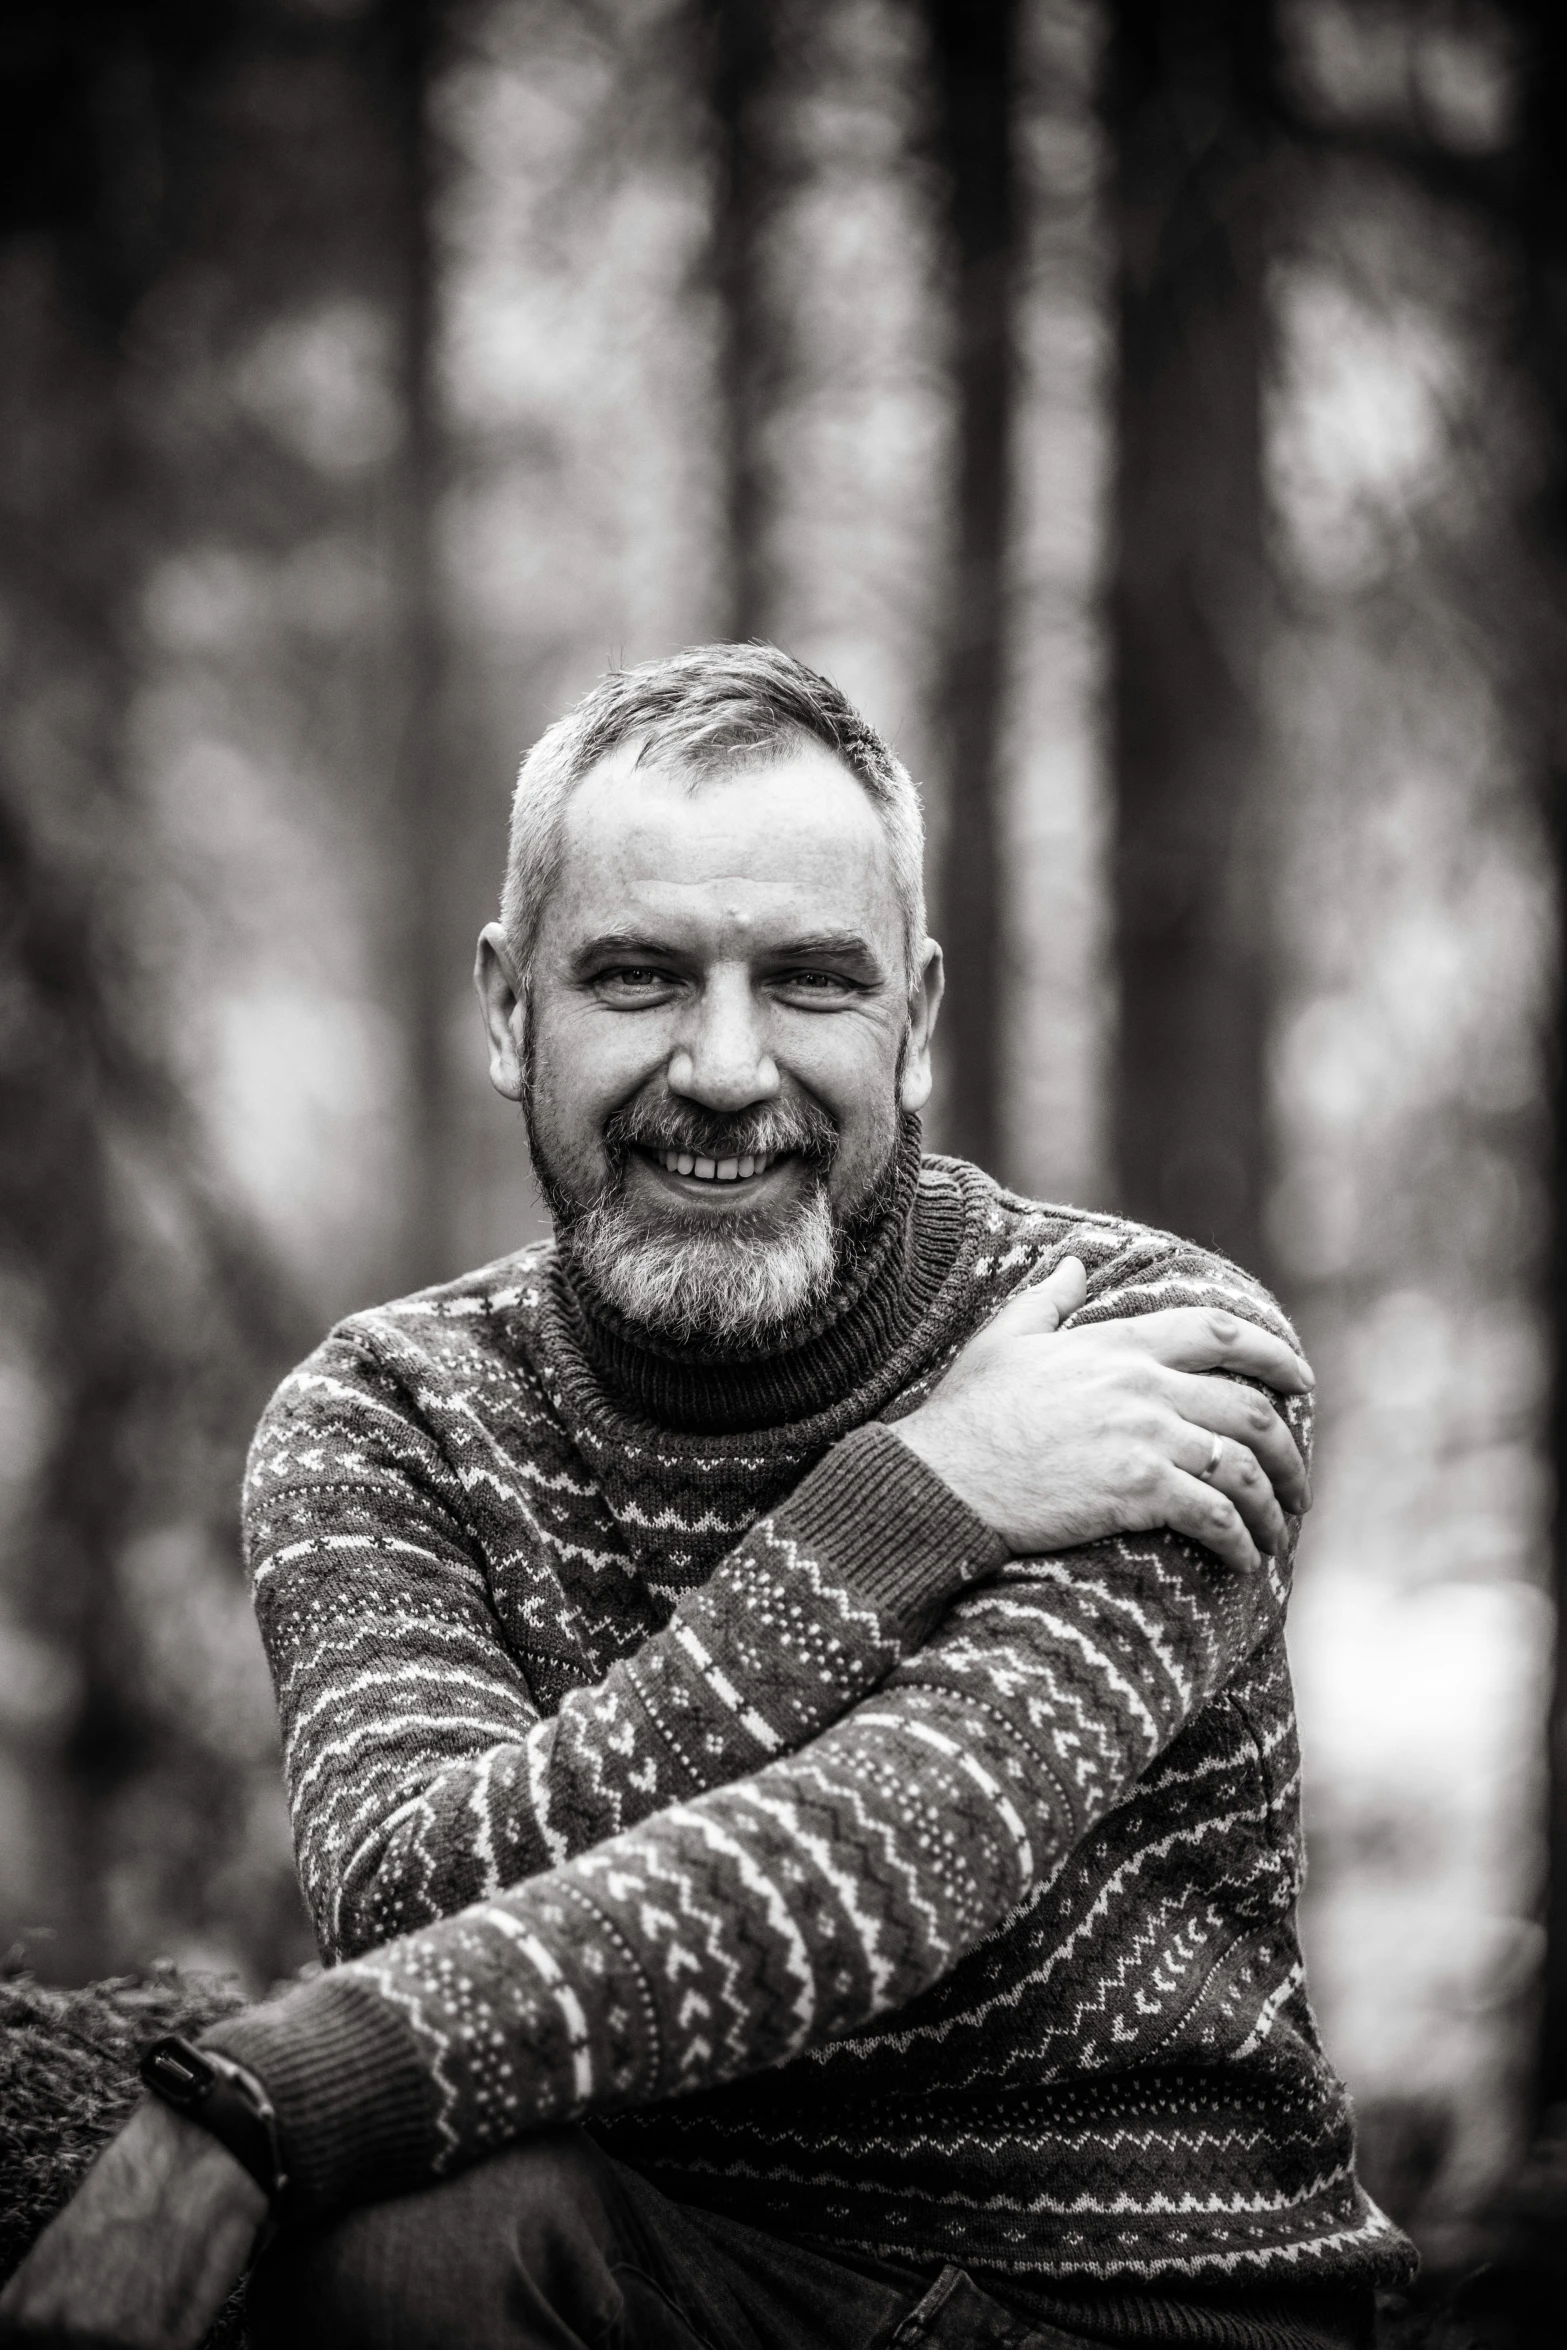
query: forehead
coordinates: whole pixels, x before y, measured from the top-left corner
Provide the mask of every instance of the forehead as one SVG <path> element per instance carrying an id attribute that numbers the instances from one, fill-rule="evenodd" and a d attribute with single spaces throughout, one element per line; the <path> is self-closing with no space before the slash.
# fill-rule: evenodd
<path id="1" fill-rule="evenodd" d="M 866 790 L 823 745 L 801 744 L 770 763 L 694 778 L 688 771 L 637 764 L 633 742 L 608 755 L 583 778 L 565 807 L 558 877 L 544 916 L 574 930 L 638 920 L 735 927 L 762 935 L 776 924 L 858 930 L 890 951 L 902 936 L 887 830 Z"/>

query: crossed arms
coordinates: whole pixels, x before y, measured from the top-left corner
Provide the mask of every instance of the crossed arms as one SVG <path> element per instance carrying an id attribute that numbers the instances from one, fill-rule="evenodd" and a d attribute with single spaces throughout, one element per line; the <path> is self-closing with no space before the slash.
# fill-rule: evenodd
<path id="1" fill-rule="evenodd" d="M 941 1608 L 1013 1557 L 1046 1556 L 1105 1537 L 1178 1527 L 1247 1575 L 1287 1541 L 1285 1515 L 1308 1501 L 1300 1451 L 1268 1395 L 1206 1373 L 1209 1364 L 1302 1394 L 1302 1368 L 1285 1340 L 1230 1313 L 1185 1309 L 1085 1326 L 1043 1350 L 1032 1343 L 1082 1303 L 1082 1270 L 1075 1259 L 1001 1313 L 894 1438 L 876 1425 L 848 1439 L 632 1652 L 542 1717 L 521 1665 L 506 1644 L 462 1526 L 462 1501 L 432 1439 L 392 1413 L 366 1435 L 361 1386 L 347 1387 L 339 1421 L 328 1369 L 300 1379 L 294 1406 L 316 1456 L 338 1460 L 328 1501 L 312 1479 L 306 1509 L 291 1515 L 297 1465 L 278 1470 L 279 1494 L 254 1510 L 256 1600 L 277 1682 L 302 1880 L 325 1954 L 350 1958 L 571 1859 L 661 1811 L 803 1750 L 920 1648 Z M 1204 1462 L 1220 1430 L 1227 1492 L 1175 1464 Z M 396 1683 L 380 1664 L 389 1620 L 400 1628 Z M 1104 1561 L 1123 1584 L 1142 1570 Z M 380 1705 L 354 1703 L 379 1682 Z"/>
<path id="2" fill-rule="evenodd" d="M 904 1439 L 876 1429 L 849 1440 L 681 1606 L 667 1628 L 541 1722 L 521 1680 L 464 1684 L 464 1608 L 484 1614 L 471 1560 L 454 1558 L 430 1612 L 449 1632 L 430 1691 L 445 1722 L 416 1788 L 394 1750 L 341 1738 L 329 1701 L 302 1727 L 292 1762 L 306 1882 L 328 1947 L 347 1952 L 402 1937 L 239 2024 L 223 2041 L 273 2085 L 294 2073 L 288 2049 L 312 2048 L 312 2097 L 365 2104 L 347 2166 L 301 2108 L 293 2134 L 300 2168 L 321 2208 L 414 2182 L 374 2163 L 395 2136 L 374 2097 L 427 2092 L 402 2158 L 429 2177 L 547 2120 L 726 2079 L 853 2030 L 937 1981 L 1081 1841 L 1277 1619 L 1281 1584 L 1258 1560 L 1287 1546 L 1281 1503 L 1305 1500 L 1300 1455 L 1272 1406 L 1213 1367 L 1248 1374 L 1300 1399 L 1307 1379 L 1279 1335 L 1193 1310 L 1039 1340 L 1074 1293 L 1019 1299 L 968 1351 Z M 64 2256 L 94 2219 L 91 2184 L 5 2296 L 15 2314 L 113 2325 L 117 2310 L 72 2299 Z M 95 2174 L 99 2212 L 159 2169 L 180 2204 L 173 2116 L 140 2116 Z M 199 2338 L 168 2311 L 201 2304 L 195 2227 L 173 2215 L 150 2234 L 171 2268 L 159 2327 L 124 2337 L 169 2344 Z M 882 1479 L 892 1546 L 854 1550 L 868 1482 Z M 454 2030 L 441 2002 L 455 1970 L 495 2028 Z M 1221 1445 L 1228 1498 L 1196 1472 Z M 365 2032 L 385 2056 L 365 2100 Z M 695 1916 L 714 1964 L 686 1964 Z M 233 2212 L 258 2193 L 234 2164 Z M 156 2306 L 144 2277 L 118 2312 Z M 1229 1568 L 1162 1529 L 1195 1532 Z M 331 2048 L 359 2052 L 334 2081 Z M 1067 1563 L 1055 1553 L 1088 1540 L 1100 1547 Z M 211 2144 L 185 2154 L 210 2178 Z"/>

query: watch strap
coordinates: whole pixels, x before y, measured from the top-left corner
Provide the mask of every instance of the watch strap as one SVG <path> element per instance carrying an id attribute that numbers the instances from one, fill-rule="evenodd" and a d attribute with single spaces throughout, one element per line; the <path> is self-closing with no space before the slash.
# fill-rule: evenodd
<path id="1" fill-rule="evenodd" d="M 214 2050 L 202 2049 L 179 2035 L 166 2035 L 152 2044 L 143 2054 L 138 2071 L 145 2086 L 165 2104 L 200 2124 L 238 2160 L 265 2193 L 276 2212 L 288 2186 L 276 2113 L 261 2083 L 248 2070 Z"/>

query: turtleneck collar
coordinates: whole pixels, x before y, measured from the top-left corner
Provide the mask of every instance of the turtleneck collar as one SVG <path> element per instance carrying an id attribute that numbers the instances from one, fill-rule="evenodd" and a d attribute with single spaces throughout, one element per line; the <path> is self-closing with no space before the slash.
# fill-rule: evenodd
<path id="1" fill-rule="evenodd" d="M 717 1354 L 660 1341 L 604 1303 L 563 1246 L 555 1253 L 552 1280 L 556 1310 L 610 1402 L 638 1419 L 694 1434 L 735 1433 L 812 1419 L 849 1396 L 910 1334 L 941 1286 L 962 1241 L 962 1218 L 954 1204 L 920 1195 L 921 1140 L 918 1119 L 905 1118 L 892 1199 L 838 1284 L 814 1312 L 773 1344 Z"/>

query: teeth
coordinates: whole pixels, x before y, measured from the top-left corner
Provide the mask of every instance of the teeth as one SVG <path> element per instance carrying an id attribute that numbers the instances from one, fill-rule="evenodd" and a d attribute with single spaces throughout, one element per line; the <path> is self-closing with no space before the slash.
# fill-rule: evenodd
<path id="1" fill-rule="evenodd" d="M 666 1171 L 688 1177 L 725 1182 L 750 1179 L 765 1172 L 772 1162 L 772 1153 L 747 1154 L 718 1161 L 672 1149 L 665 1149 L 659 1153 L 660 1162 Z"/>

